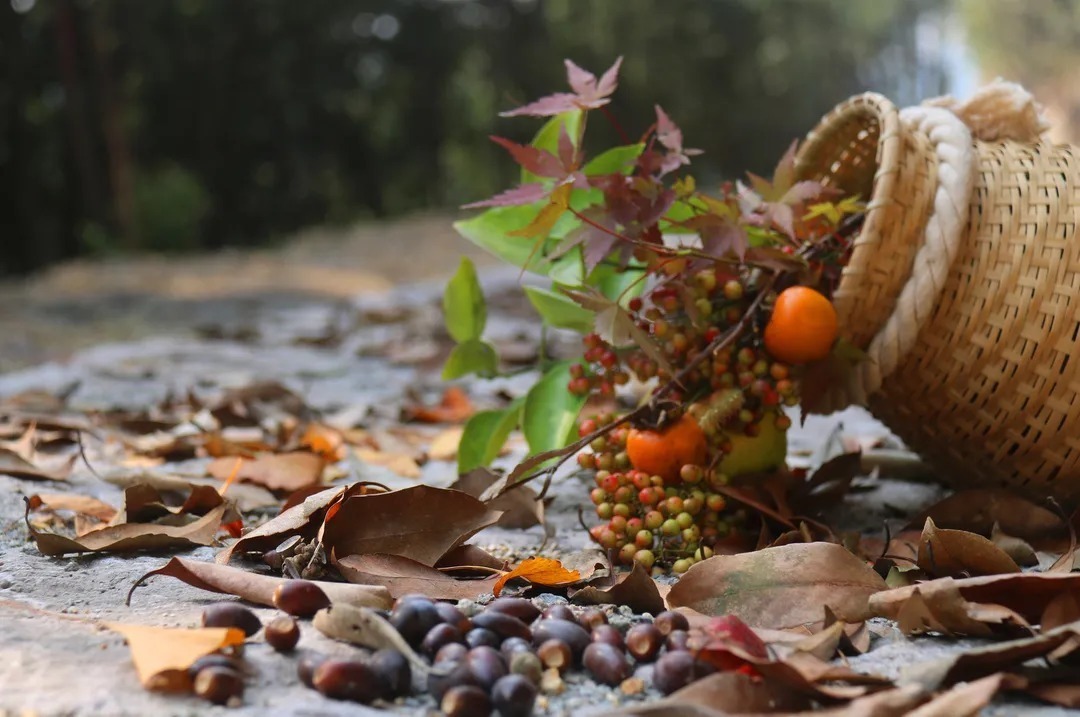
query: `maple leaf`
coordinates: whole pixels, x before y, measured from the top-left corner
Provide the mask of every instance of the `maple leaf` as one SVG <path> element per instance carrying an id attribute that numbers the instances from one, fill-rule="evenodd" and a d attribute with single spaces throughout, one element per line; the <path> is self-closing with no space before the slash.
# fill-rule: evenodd
<path id="1" fill-rule="evenodd" d="M 710 213 L 694 216 L 678 225 L 696 231 L 701 239 L 703 250 L 712 255 L 721 257 L 732 253 L 741 261 L 745 258 L 749 243 L 746 231 L 730 218 Z"/>
<path id="2" fill-rule="evenodd" d="M 660 175 L 666 174 L 682 166 L 690 164 L 690 157 L 702 154 L 702 150 L 698 149 L 684 148 L 682 131 L 658 104 L 654 106 L 657 117 L 656 132 L 657 139 L 664 148 L 668 150 L 667 154 L 663 156 L 658 167 Z"/>
<path id="3" fill-rule="evenodd" d="M 551 193 L 548 204 L 543 207 L 529 224 L 523 228 L 508 232 L 508 236 L 531 238 L 546 237 L 551 231 L 557 221 L 568 210 L 571 185 L 564 184 L 559 186 Z"/>
<path id="4" fill-rule="evenodd" d="M 652 337 L 638 326 L 632 315 L 617 302 L 610 299 L 595 289 L 590 289 L 588 293 L 563 289 L 563 292 L 581 306 L 595 312 L 595 332 L 613 346 L 634 345 L 664 369 L 673 372 L 672 368 L 663 352 Z"/>
<path id="5" fill-rule="evenodd" d="M 462 208 L 472 208 L 525 205 L 537 202 L 551 195 L 554 190 L 563 185 L 571 185 L 585 190 L 590 186 L 587 178 L 580 170 L 582 158 L 563 124 L 558 139 L 558 156 L 545 149 L 529 145 L 523 145 L 498 136 L 490 136 L 491 140 L 503 147 L 522 168 L 536 176 L 554 180 L 554 182 L 531 182 L 523 184 L 484 200 L 467 204 Z"/>
<path id="6" fill-rule="evenodd" d="M 623 59 L 621 55 L 614 63 L 598 80 L 594 74 L 585 70 L 568 59 L 564 61 L 566 66 L 568 83 L 573 92 L 552 94 L 512 110 L 500 113 L 503 117 L 526 116 L 547 117 L 578 109 L 595 109 L 610 103 L 610 95 L 616 90 L 618 73 Z"/>
<path id="7" fill-rule="evenodd" d="M 745 222 L 760 226 L 774 226 L 791 238 L 795 235 L 794 224 L 796 208 L 800 208 L 807 202 L 833 191 L 819 182 L 806 180 L 796 182 L 795 161 L 797 141 L 791 144 L 775 168 L 771 181 L 747 172 L 751 187 L 738 183 L 738 198 Z"/>

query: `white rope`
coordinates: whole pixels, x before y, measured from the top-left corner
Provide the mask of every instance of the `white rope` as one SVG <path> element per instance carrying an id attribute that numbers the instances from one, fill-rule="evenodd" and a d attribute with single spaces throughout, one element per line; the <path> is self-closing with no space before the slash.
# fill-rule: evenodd
<path id="1" fill-rule="evenodd" d="M 934 196 L 932 212 L 926 226 L 924 240 L 915 257 L 910 277 L 903 288 L 892 313 L 866 350 L 870 359 L 859 364 L 853 388 L 855 394 L 847 397 L 857 403 L 865 403 L 868 397 L 879 389 L 886 377 L 896 370 L 901 360 L 916 343 L 919 333 L 931 315 L 942 291 L 968 221 L 968 207 L 975 180 L 975 155 L 971 131 L 954 113 L 943 109 L 931 107 L 915 107 L 902 110 L 900 116 L 905 125 L 928 136 L 938 159 L 937 177 L 938 185 Z"/>

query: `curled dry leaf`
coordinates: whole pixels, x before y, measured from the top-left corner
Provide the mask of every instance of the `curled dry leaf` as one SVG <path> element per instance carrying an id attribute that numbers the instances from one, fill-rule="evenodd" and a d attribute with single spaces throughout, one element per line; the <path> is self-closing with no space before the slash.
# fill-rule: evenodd
<path id="1" fill-rule="evenodd" d="M 133 592 L 150 577 L 158 575 L 176 578 L 194 587 L 212 592 L 230 594 L 256 604 L 273 606 L 273 594 L 277 587 L 287 582 L 288 578 L 267 576 L 228 566 L 174 557 L 163 566 L 145 574 L 134 583 L 129 591 L 126 601 L 129 605 Z M 392 606 L 393 598 L 385 588 L 372 585 L 354 585 L 345 583 L 314 581 L 334 604 L 385 609 Z"/>
<path id="2" fill-rule="evenodd" d="M 455 385 L 447 388 L 439 404 L 435 406 L 410 406 L 403 409 L 404 417 L 408 420 L 429 423 L 460 423 L 468 419 L 475 411 L 471 401 L 463 389 Z"/>
<path id="3" fill-rule="evenodd" d="M 236 628 L 201 628 L 197 629 L 167 628 L 132 624 L 106 623 L 106 627 L 123 635 L 129 646 L 133 662 L 142 685 L 149 690 L 174 691 L 185 691 L 191 689 L 191 679 L 186 670 L 199 658 L 228 646 L 242 644 L 245 638 L 243 631 Z"/>
<path id="4" fill-rule="evenodd" d="M 1039 561 L 1035 550 L 1026 540 L 1007 534 L 1001 529 L 999 524 L 995 523 L 992 529 L 990 537 L 991 541 L 1007 555 L 1018 565 L 1024 567 L 1030 567 L 1038 565 Z"/>
<path id="5" fill-rule="evenodd" d="M 413 593 L 423 594 L 433 599 L 446 600 L 475 599 L 482 595 L 492 593 L 496 577 L 479 580 L 459 580 L 437 569 L 401 556 L 380 554 L 347 555 L 334 563 L 343 577 L 351 583 L 366 585 L 380 585 L 385 587 L 394 598 Z"/>
<path id="6" fill-rule="evenodd" d="M 918 566 L 932 577 L 992 575 L 1006 573 L 1020 573 L 1020 567 L 1000 548 L 988 539 L 972 532 L 937 528 L 932 518 L 927 518 L 919 544 Z"/>
<path id="7" fill-rule="evenodd" d="M 971 489 L 954 493 L 927 509 L 909 523 L 909 527 L 917 529 L 924 525 L 927 518 L 931 518 L 939 528 L 964 530 L 986 536 L 990 534 L 995 523 L 1006 533 L 1030 542 L 1065 537 L 1067 530 L 1061 519 L 1055 512 L 1037 505 L 1005 489 Z"/>
<path id="8" fill-rule="evenodd" d="M 481 529 L 496 523 L 502 513 L 490 509 L 475 498 L 459 491 L 420 485 L 387 493 L 349 496 L 327 509 L 320 536 L 328 554 L 338 559 L 345 556 L 374 553 L 400 555 L 429 566 L 433 565 L 450 550 L 460 545 Z"/>
<path id="9" fill-rule="evenodd" d="M 946 605 L 953 600 L 952 591 L 956 590 L 965 602 L 985 606 L 997 606 L 1011 611 L 1029 624 L 1038 624 L 1050 602 L 1063 593 L 1075 593 L 1080 590 L 1080 573 L 1019 573 L 959 579 L 945 578 L 880 592 L 870 597 L 870 610 L 874 615 L 897 620 L 906 604 L 918 592 L 921 599 L 928 602 L 940 600 Z M 981 632 L 970 633 L 952 626 L 952 634 L 985 634 Z"/>
<path id="10" fill-rule="evenodd" d="M 657 584 L 640 563 L 635 562 L 632 570 L 619 576 L 614 585 L 610 585 L 610 578 L 602 578 L 589 585 L 570 593 L 571 602 L 582 605 L 612 604 L 629 606 L 635 613 L 647 612 L 655 615 L 665 610 L 665 603 Z"/>
<path id="11" fill-rule="evenodd" d="M 211 476 L 224 481 L 237 469 L 237 462 L 240 462 L 237 480 L 259 484 L 273 491 L 290 492 L 317 484 L 321 478 L 324 465 L 323 457 L 307 451 L 277 454 L 261 454 L 252 459 L 240 457 L 225 457 L 216 459 L 209 464 L 207 471 Z"/>
<path id="12" fill-rule="evenodd" d="M 571 585 L 581 580 L 580 571 L 566 569 L 560 561 L 551 558 L 537 557 L 530 557 L 523 561 L 514 569 L 500 576 L 492 587 L 493 594 L 498 597 L 506 583 L 512 579 L 523 579 L 534 585 L 549 587 L 557 587 Z"/>
<path id="13" fill-rule="evenodd" d="M 143 550 L 158 550 L 184 548 L 212 544 L 228 508 L 227 504 L 220 505 L 197 520 L 183 526 L 131 523 L 106 527 L 86 533 L 77 540 L 59 534 L 37 531 L 29 520 L 29 503 L 24 518 L 31 536 L 42 554 L 51 556 L 73 553 L 96 552 L 127 552 Z"/>
<path id="14" fill-rule="evenodd" d="M 37 461 L 32 461 L 7 448 L 0 448 L 0 474 L 8 475 L 17 478 L 42 481 L 66 481 L 71 473 L 78 456 L 74 455 L 59 461 L 52 461 L 55 465 L 48 467 L 37 465 Z"/>
<path id="15" fill-rule="evenodd" d="M 357 458 L 364 463 L 383 467 L 402 477 L 416 479 L 420 478 L 422 474 L 419 464 L 415 458 L 407 453 L 387 452 L 365 447 L 358 447 L 353 450 Z"/>
<path id="16" fill-rule="evenodd" d="M 544 504 L 538 497 L 535 491 L 530 486 L 521 486 L 515 490 L 506 493 L 486 502 L 490 509 L 504 511 L 496 525 L 510 529 L 526 529 L 535 525 L 544 524 Z M 485 468 L 479 468 L 461 476 L 450 488 L 462 491 L 479 499 L 493 485 L 499 480 L 499 475 Z"/>
<path id="17" fill-rule="evenodd" d="M 863 561 L 839 545 L 826 543 L 788 545 L 739 555 L 713 557 L 695 564 L 670 591 L 667 600 L 670 607 L 688 607 L 708 615 L 735 615 L 753 627 L 788 628 L 821 621 L 823 606 L 828 606 L 838 618 L 846 622 L 861 622 L 870 616 L 868 598 L 886 587 L 884 580 Z"/>
<path id="18" fill-rule="evenodd" d="M 597 717 L 614 717 L 618 715 L 627 715 L 667 717 L 721 717 L 732 714 L 789 712 L 810 709 L 813 705 L 809 698 L 787 687 L 743 674 L 734 672 L 724 672 L 711 675 L 696 681 L 661 700 L 641 705 L 627 706 L 615 711 L 602 713 Z"/>
<path id="19" fill-rule="evenodd" d="M 118 513 L 115 508 L 95 498 L 81 495 L 64 493 L 39 493 L 29 497 L 30 509 L 35 511 L 43 508 L 54 511 L 63 510 L 84 514 L 105 522 L 109 521 Z"/>
<path id="20" fill-rule="evenodd" d="M 425 675 L 430 673 L 432 669 L 425 660 L 419 656 L 392 625 L 372 609 L 339 604 L 335 604 L 318 612 L 313 619 L 313 626 L 328 637 L 376 650 L 381 649 L 395 649 L 408 659 L 414 670 Z"/>
<path id="21" fill-rule="evenodd" d="M 935 697 L 909 713 L 907 717 L 973 717 L 980 714 L 982 710 L 1007 683 L 1009 676 L 1001 672 L 981 679 L 954 687 L 950 690 Z"/>
<path id="22" fill-rule="evenodd" d="M 344 488 L 330 488 L 308 497 L 300 504 L 288 509 L 250 532 L 217 556 L 217 563 L 228 563 L 234 553 L 244 554 L 251 552 L 262 553 L 275 547 L 290 536 L 299 535 L 305 538 L 311 538 L 317 533 L 328 508 L 353 492 L 363 491 L 364 486 L 358 484 Z"/>

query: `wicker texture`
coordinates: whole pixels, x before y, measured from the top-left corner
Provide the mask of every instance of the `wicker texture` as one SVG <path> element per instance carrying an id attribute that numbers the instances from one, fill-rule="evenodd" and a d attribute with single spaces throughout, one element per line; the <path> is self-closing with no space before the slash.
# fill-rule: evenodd
<path id="1" fill-rule="evenodd" d="M 1080 503 L 1080 357 L 1069 359 L 1080 335 L 1080 150 L 1036 141 L 972 141 L 967 217 L 949 254 L 951 266 L 915 265 L 905 257 L 903 266 L 909 275 L 899 280 L 906 294 L 920 282 L 935 298 L 929 316 L 918 316 L 918 334 L 893 349 L 898 361 L 869 396 L 869 408 L 913 448 L 934 464 L 942 480 L 959 487 L 1007 486 L 1038 499 L 1051 495 L 1071 507 Z M 872 312 L 863 312 L 861 303 L 852 301 L 843 318 L 845 334 L 862 337 L 882 330 L 881 306 L 889 305 L 899 313 L 911 309 L 903 303 L 877 301 Z M 812 134 L 817 145 L 831 134 L 837 147 L 858 131 L 848 123 L 830 123 L 834 111 Z M 891 227 L 866 224 L 860 238 L 869 247 L 887 246 L 900 240 Z M 800 167 L 801 177 L 844 176 L 833 164 L 818 163 L 808 153 Z M 908 252 L 889 250 L 889 256 L 913 257 L 927 241 L 937 241 L 929 232 L 914 239 Z M 866 286 L 866 276 L 845 274 L 840 288 L 856 277 L 855 286 Z M 875 175 L 873 197 L 877 201 L 884 186 Z M 917 137 L 920 129 L 906 122 L 905 129 Z M 889 273 L 889 287 L 896 287 L 896 277 Z M 881 263 L 867 257 L 867 266 Z M 934 171 L 923 174 L 929 183 Z M 868 134 L 874 122 L 866 119 Z"/>
<path id="2" fill-rule="evenodd" d="M 838 188 L 844 196 L 859 195 L 867 202 L 867 214 L 833 301 L 848 340 L 865 349 L 892 312 L 902 287 L 907 280 L 930 210 L 936 182 L 936 159 L 927 135 L 909 130 L 901 122 L 897 108 L 881 95 L 866 92 L 838 106 L 807 136 L 796 158 L 796 174 L 813 177 L 829 187 Z"/>

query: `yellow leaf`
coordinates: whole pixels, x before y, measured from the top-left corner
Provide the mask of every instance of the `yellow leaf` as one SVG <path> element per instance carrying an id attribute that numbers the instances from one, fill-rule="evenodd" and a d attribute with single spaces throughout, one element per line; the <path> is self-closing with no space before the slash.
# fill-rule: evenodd
<path id="1" fill-rule="evenodd" d="M 230 645 L 243 644 L 244 632 L 236 628 L 200 628 L 196 629 L 168 628 L 132 624 L 106 623 L 107 627 L 123 635 L 128 643 L 139 679 L 147 690 L 180 691 L 190 689 L 190 678 L 187 673 L 187 668 L 199 658 Z"/>
<path id="2" fill-rule="evenodd" d="M 555 189 L 550 196 L 549 202 L 526 227 L 508 232 L 508 236 L 529 238 L 540 237 L 546 237 L 550 232 L 558 220 L 568 208 L 572 185 L 564 184 Z"/>
<path id="3" fill-rule="evenodd" d="M 493 594 L 498 598 L 504 586 L 510 579 L 521 578 L 526 580 L 533 584 L 548 587 L 562 586 L 572 584 L 580 580 L 580 573 L 576 570 L 567 569 L 557 560 L 549 558 L 533 557 L 525 560 L 512 570 L 502 575 L 493 586 Z"/>
<path id="4" fill-rule="evenodd" d="M 453 427 L 439 433 L 432 439 L 428 452 L 428 456 L 434 460 L 452 460 L 456 458 L 461 440 L 464 433 L 464 427 Z"/>

